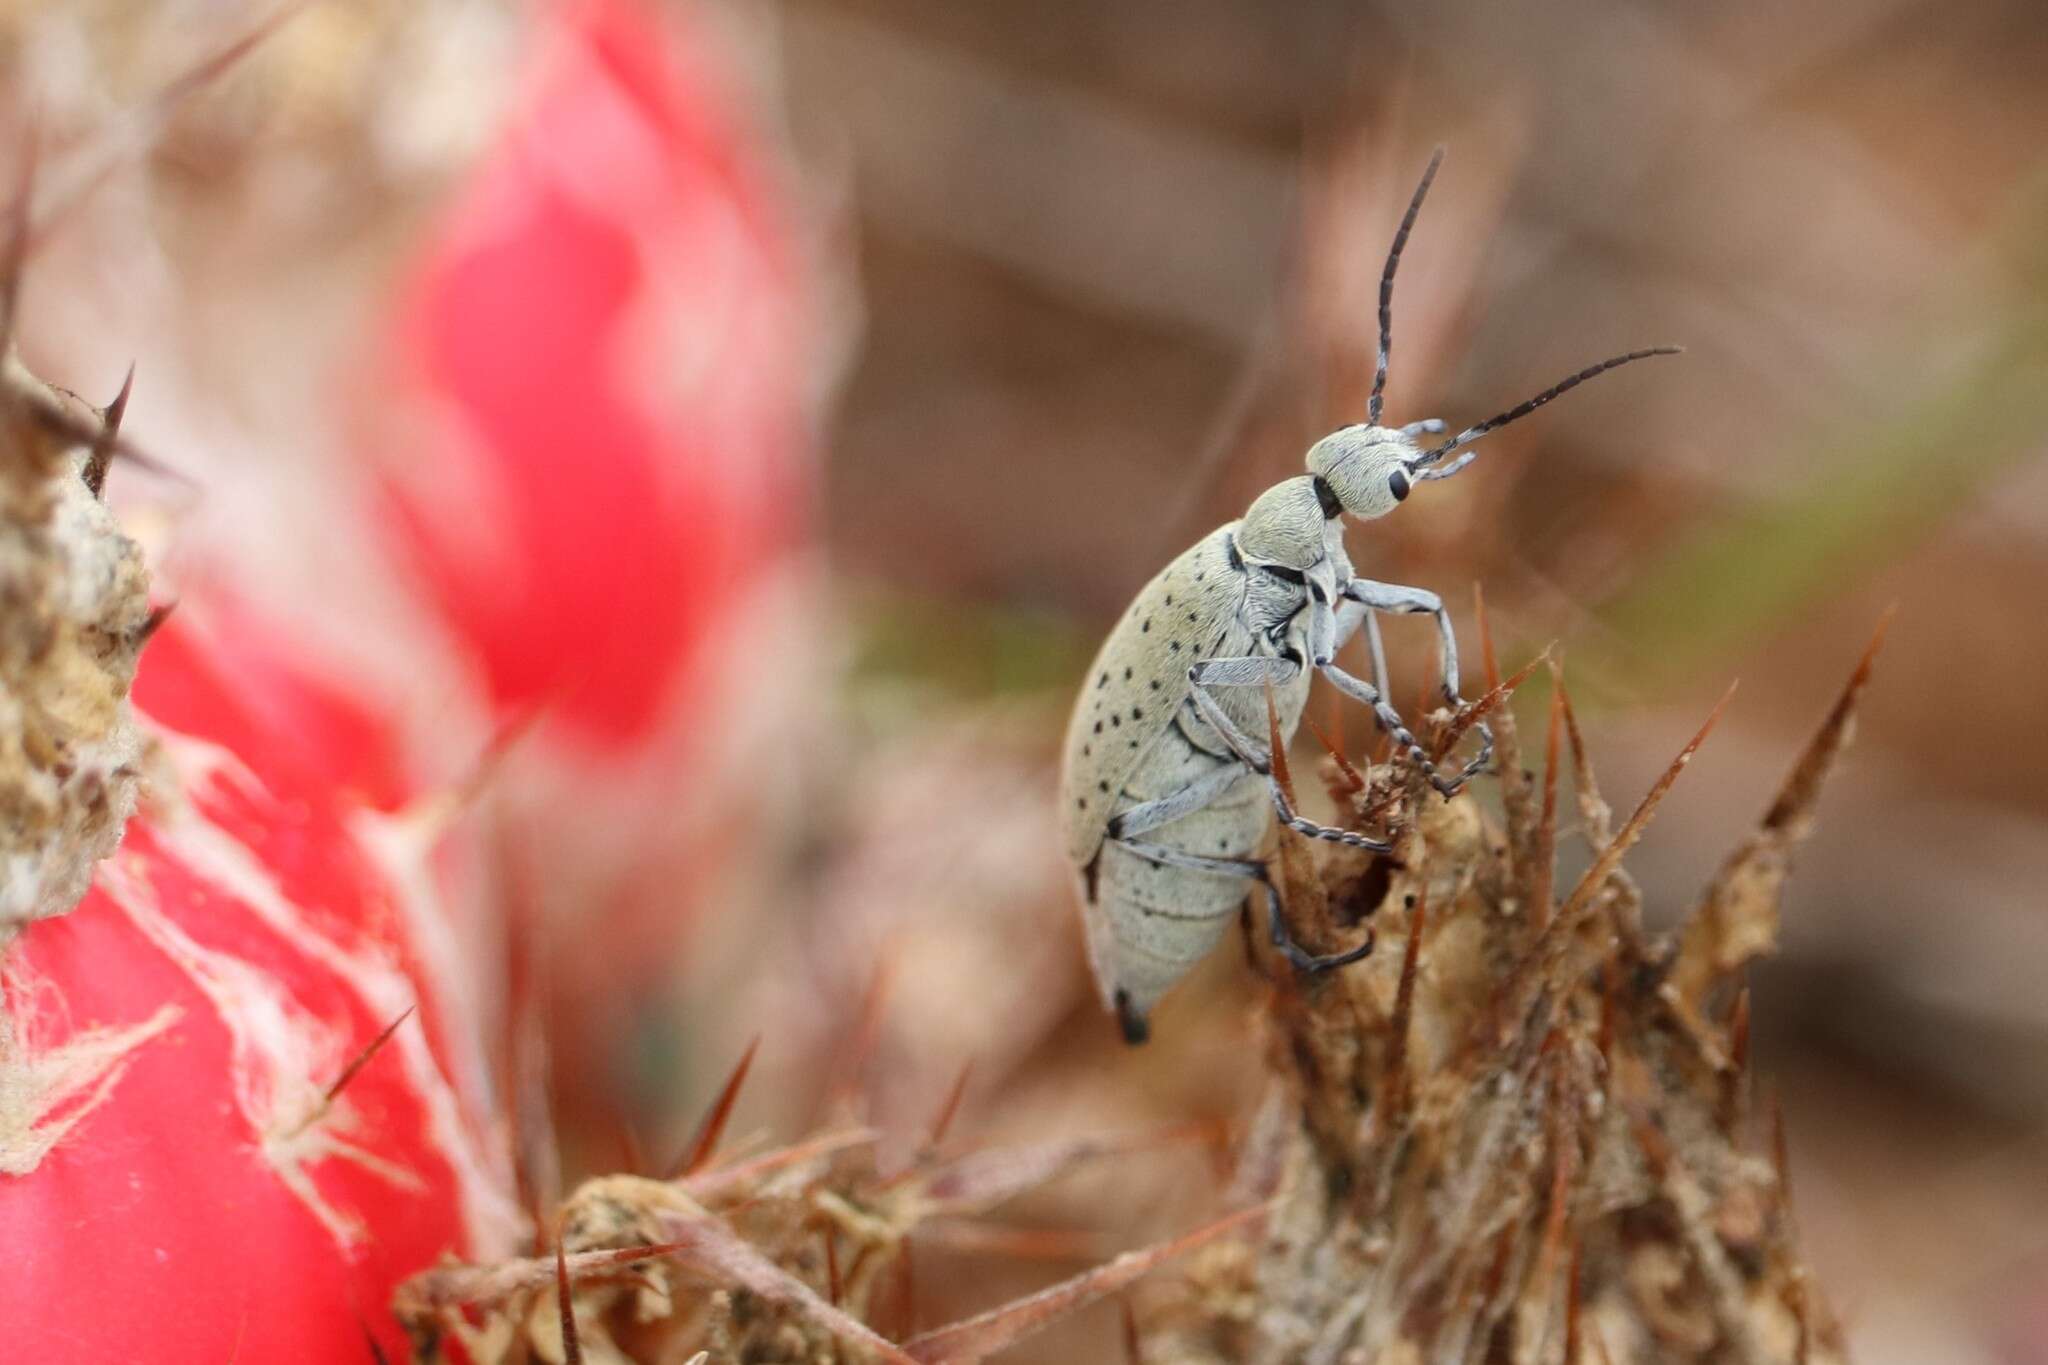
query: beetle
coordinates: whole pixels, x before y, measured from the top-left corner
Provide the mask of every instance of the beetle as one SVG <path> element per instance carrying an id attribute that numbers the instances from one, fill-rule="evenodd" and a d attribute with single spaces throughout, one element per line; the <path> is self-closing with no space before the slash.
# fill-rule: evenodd
<path id="1" fill-rule="evenodd" d="M 1283 745 L 1296 729 L 1314 671 L 1369 708 L 1406 758 L 1448 800 L 1491 761 L 1492 735 L 1481 722 L 1477 755 L 1451 772 L 1433 764 L 1390 701 L 1378 613 L 1429 614 L 1439 637 L 1442 695 L 1461 708 L 1457 641 L 1440 596 L 1430 591 L 1359 577 L 1343 542 L 1343 514 L 1371 520 L 1393 511 L 1420 483 L 1450 478 L 1476 458 L 1471 444 L 1606 370 L 1680 348 L 1634 350 L 1588 367 L 1493 417 L 1426 448 L 1418 440 L 1446 430 L 1438 418 L 1390 428 L 1380 424 L 1390 351 L 1392 286 L 1399 259 L 1443 156 L 1434 153 L 1397 229 L 1379 284 L 1379 352 L 1366 420 L 1324 436 L 1306 452 L 1307 473 L 1280 482 L 1254 500 L 1244 515 L 1202 538 L 1148 582 L 1105 640 L 1082 684 L 1065 736 L 1060 792 L 1063 831 L 1082 906 L 1089 958 L 1105 1007 L 1115 1012 L 1127 1043 L 1146 1041 L 1150 1009 L 1218 940 L 1251 887 L 1263 889 L 1272 942 L 1299 971 L 1318 972 L 1357 961 L 1371 951 L 1372 935 L 1348 951 L 1314 957 L 1287 930 L 1276 887 L 1258 851 L 1270 824 L 1267 806 L 1297 833 L 1383 853 L 1392 843 L 1307 819 L 1291 808 L 1263 740 L 1269 694 Z M 1335 665 L 1336 653 L 1363 624 L 1374 676 L 1368 682 Z"/>

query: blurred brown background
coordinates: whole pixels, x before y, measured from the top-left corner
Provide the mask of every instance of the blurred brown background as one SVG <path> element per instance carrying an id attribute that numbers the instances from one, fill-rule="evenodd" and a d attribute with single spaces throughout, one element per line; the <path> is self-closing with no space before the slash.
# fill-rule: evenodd
<path id="1" fill-rule="evenodd" d="M 1756 983 L 1760 1062 L 1784 1094 L 1800 1201 L 1817 1265 L 1867 1362 L 2048 1360 L 2048 827 L 2042 594 L 2048 547 L 2048 12 L 2028 0 L 1850 0 L 1829 4 L 1340 4 L 1330 0 L 794 0 L 705 6 L 809 224 L 819 292 L 836 318 L 818 360 L 823 550 L 814 594 L 788 620 L 807 683 L 773 692 L 780 725 L 817 743 L 763 749 L 762 775 L 798 788 L 678 967 L 675 996 L 621 1041 L 615 1073 L 573 1081 L 672 1143 L 750 1035 L 767 1037 L 739 1125 L 789 1134 L 839 1082 L 867 1087 L 879 1116 L 914 1129 L 972 1056 L 966 1132 L 1039 1135 L 1249 1113 L 1256 1077 L 1243 965 L 1224 953 L 1162 1011 L 1151 1050 L 1121 1052 L 1087 991 L 1051 826 L 1049 758 L 1072 681 L 1105 625 L 1160 563 L 1298 464 L 1313 437 L 1360 416 L 1374 348 L 1373 289 L 1394 221 L 1434 143 L 1450 155 L 1403 263 L 1388 413 L 1474 421 L 1613 351 L 1675 340 L 1689 354 L 1606 378 L 1488 442 L 1476 467 L 1352 536 L 1361 572 L 1443 592 L 1477 674 L 1470 588 L 1483 584 L 1505 665 L 1559 641 L 1609 798 L 1627 807 L 1733 676 L 1743 681 L 1731 713 L 1665 806 L 1634 864 L 1655 905 L 1673 917 L 1762 807 L 1888 603 L 1898 611 L 1854 748 L 1792 887 L 1785 956 Z M 221 90 L 188 108 L 143 169 L 115 174 L 38 267 L 28 332 L 55 378 L 104 397 L 134 354 L 144 375 L 130 421 L 209 490 L 174 518 L 286 604 L 322 593 L 321 647 L 374 672 L 402 596 L 355 547 L 290 532 L 325 513 L 348 458 L 333 397 L 410 242 L 487 133 L 526 15 L 509 2 L 315 4 Z M 134 7 L 3 5 L 11 67 L 48 131 L 97 126 L 255 13 L 225 0 Z M 931 1322 L 1195 1218 L 1184 1193 L 1209 1167 L 1186 1153 L 1071 1180 L 1016 1215 L 1051 1234 L 1003 1253 L 935 1247 L 919 1270 Z M 1116 1359 L 1114 1311 L 1095 1309 L 1030 1358 Z M 871 1006 L 882 1038 L 862 1077 L 836 1073 L 850 1020 Z M 1396 630 L 1401 698 L 1424 686 L 1425 632 Z M 608 1134 L 569 1132 L 572 1163 L 603 1165 Z"/>

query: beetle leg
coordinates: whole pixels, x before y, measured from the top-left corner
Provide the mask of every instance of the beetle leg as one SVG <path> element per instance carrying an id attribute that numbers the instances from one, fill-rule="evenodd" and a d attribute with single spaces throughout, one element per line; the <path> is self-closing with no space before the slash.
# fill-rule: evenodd
<path id="1" fill-rule="evenodd" d="M 1362 624 L 1366 631 L 1375 687 L 1384 695 L 1389 692 L 1387 663 L 1383 641 L 1376 614 L 1363 601 L 1346 596 L 1336 611 L 1336 648 L 1339 652 L 1353 637 Z"/>
<path id="2" fill-rule="evenodd" d="M 1377 719 L 1424 775 L 1434 788 L 1447 798 L 1456 794 L 1491 758 L 1491 735 L 1486 735 L 1479 755 L 1453 776 L 1445 776 L 1429 759 L 1419 742 L 1377 688 L 1330 664 L 1321 670 L 1324 676 L 1347 695 L 1364 702 L 1372 708 Z"/>
<path id="3" fill-rule="evenodd" d="M 1237 764 L 1219 760 L 1220 766 L 1196 779 L 1186 786 L 1163 797 L 1132 806 L 1113 816 L 1108 823 L 1107 838 L 1118 839 L 1147 832 L 1192 813 L 1208 805 L 1245 775 Z"/>
<path id="4" fill-rule="evenodd" d="M 1326 955 L 1313 955 L 1299 945 L 1285 924 L 1278 892 L 1265 864 L 1256 860 L 1211 858 L 1147 842 L 1121 839 L 1116 842 L 1133 853 L 1166 866 L 1242 877 L 1258 883 L 1265 892 L 1272 943 L 1299 972 L 1317 973 L 1353 963 L 1369 955 L 1375 944 L 1375 933 L 1368 927 L 1366 941 L 1352 949 Z"/>
<path id="5" fill-rule="evenodd" d="M 1251 685 L 1273 677 L 1270 669 L 1257 678 L 1248 676 L 1253 670 L 1235 670 L 1234 665 L 1279 665 L 1288 670 L 1281 680 L 1291 676 L 1298 666 L 1287 660 L 1251 658 L 1209 661 L 1190 668 L 1191 697 L 1202 715 L 1243 763 L 1265 779 L 1279 820 L 1299 834 L 1380 853 L 1392 852 L 1394 845 L 1350 830 L 1320 824 L 1297 814 L 1273 771 L 1270 754 L 1241 731 L 1208 690 L 1204 680 L 1223 685 Z"/>
<path id="6" fill-rule="evenodd" d="M 1440 638 L 1440 655 L 1444 697 L 1453 708 L 1466 705 L 1460 694 L 1460 677 L 1457 640 L 1440 596 L 1426 590 L 1355 577 L 1344 589 L 1345 596 L 1374 612 L 1387 611 L 1433 615 Z M 1479 750 L 1454 781 L 1448 795 L 1491 763 L 1495 739 L 1490 726 L 1480 719 L 1474 727 L 1480 738 Z M 1374 689 L 1383 699 L 1389 691 L 1386 668 L 1375 619 L 1368 614 L 1368 628 L 1373 647 Z M 1443 792 L 1443 785 L 1432 776 L 1432 782 Z"/>
<path id="7" fill-rule="evenodd" d="M 1375 946 L 1376 932 L 1368 925 L 1364 942 L 1350 950 L 1320 956 L 1309 953 L 1293 938 L 1282 914 L 1277 891 L 1269 878 L 1261 878 L 1266 891 L 1272 942 L 1298 971 L 1315 974 L 1353 963 L 1369 955 Z"/>
<path id="8" fill-rule="evenodd" d="M 1353 578 L 1343 589 L 1343 595 L 1375 611 L 1433 615 L 1439 633 L 1442 689 L 1446 701 L 1454 706 L 1462 705 L 1457 641 L 1447 612 L 1438 594 L 1423 589 L 1383 583 L 1363 578 Z M 1378 679 L 1380 690 L 1385 691 L 1384 679 Z"/>
<path id="9" fill-rule="evenodd" d="M 1431 418 L 1408 423 L 1399 429 L 1401 435 L 1411 438 L 1423 434 L 1442 434 L 1447 428 L 1443 418 Z"/>

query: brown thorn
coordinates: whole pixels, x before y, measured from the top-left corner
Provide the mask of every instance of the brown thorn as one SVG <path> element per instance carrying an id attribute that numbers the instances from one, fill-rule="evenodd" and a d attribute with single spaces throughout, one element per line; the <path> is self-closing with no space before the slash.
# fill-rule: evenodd
<path id="1" fill-rule="evenodd" d="M 43 220 L 28 233 L 26 251 L 31 254 L 42 246 L 71 213 L 108 180 L 130 155 L 129 143 L 145 150 L 167 124 L 177 106 L 235 65 L 314 0 L 287 0 L 243 35 L 175 77 L 141 105 L 124 114 L 113 129 L 110 149 L 100 154 L 103 164 L 88 169 L 75 183 L 63 189 Z M 22 212 L 26 218 L 29 208 L 24 195 Z"/>
<path id="2" fill-rule="evenodd" d="M 1750 1083 L 1749 1065 L 1751 1029 L 1751 1001 L 1749 988 L 1745 984 L 1736 994 L 1728 1027 L 1727 1051 L 1729 1066 L 1723 1077 L 1722 1108 L 1721 1118 L 1724 1132 L 1732 1138 L 1743 1117 L 1745 1093 Z"/>
<path id="3" fill-rule="evenodd" d="M 1619 969 L 1610 963 L 1600 968 L 1601 990 L 1600 1012 L 1596 1046 L 1606 1073 L 1611 1077 L 1619 1008 Z"/>
<path id="4" fill-rule="evenodd" d="M 102 414 L 102 434 L 91 446 L 82 471 L 82 478 L 91 493 L 96 497 L 102 496 L 107 475 L 117 445 L 120 427 L 130 398 L 136 370 L 135 363 L 131 361 L 118 393 Z"/>
<path id="5" fill-rule="evenodd" d="M 1313 734 L 1324 747 L 1337 766 L 1350 793 L 1355 794 L 1365 789 L 1366 781 L 1346 757 L 1343 751 L 1341 740 L 1335 740 L 1311 717 L 1305 715 L 1304 720 Z"/>
<path id="6" fill-rule="evenodd" d="M 1395 1004 L 1392 1014 L 1384 1085 L 1391 1104 L 1406 1108 L 1409 1088 L 1406 1067 L 1408 1040 L 1412 1018 L 1414 989 L 1419 972 L 1419 952 L 1427 918 L 1427 886 L 1418 895 L 1410 920 L 1408 939 L 1405 945 Z"/>
<path id="7" fill-rule="evenodd" d="M 953 1252 L 999 1256 L 1022 1261 L 1060 1261 L 1092 1263 L 1101 1260 L 1106 1253 L 1103 1233 L 1078 1228 L 1019 1227 L 973 1219 L 948 1218 L 923 1222 L 918 1231 L 927 1246 L 935 1243 Z"/>
<path id="8" fill-rule="evenodd" d="M 389 1357 L 366 1322 L 358 1316 L 358 1323 L 371 1358 L 375 1365 L 390 1365 Z M 238 1335 L 237 1354 L 239 1353 L 239 1337 Z M 232 1365 L 234 1357 L 230 1357 L 230 1365 Z"/>
<path id="9" fill-rule="evenodd" d="M 683 1181 L 685 1190 L 701 1202 L 747 1185 L 772 1173 L 854 1147 L 872 1144 L 881 1135 L 873 1129 L 856 1128 L 828 1132 L 780 1149 L 711 1169 Z"/>
<path id="10" fill-rule="evenodd" d="M 542 945 L 541 912 L 528 844 L 515 837 L 516 830 L 499 829 L 495 859 L 503 878 L 505 1006 L 502 1017 L 501 1064 L 511 1123 L 515 1183 L 538 1246 L 559 1191 L 560 1158 L 550 1111 L 548 1045 L 546 1023 L 549 982 L 545 969 L 549 958 Z"/>
<path id="11" fill-rule="evenodd" d="M 1544 1229 L 1539 1245 L 1538 1260 L 1539 1271 L 1547 1295 L 1549 1278 L 1563 1248 L 1568 1225 L 1571 1184 L 1575 1174 L 1575 1159 L 1568 1146 L 1569 1134 L 1562 1131 L 1564 1124 L 1556 1123 L 1552 1134 L 1553 1158 L 1553 1174 Z"/>
<path id="12" fill-rule="evenodd" d="M 1574 786 L 1583 809 L 1588 798 L 1599 801 L 1597 783 L 1591 771 L 1584 740 L 1568 690 L 1560 669 L 1555 678 L 1556 695 L 1560 706 L 1571 753 Z M 1587 829 L 1586 836 L 1597 844 L 1606 836 L 1606 830 Z"/>
<path id="13" fill-rule="evenodd" d="M 701 1119 L 685 1155 L 672 1165 L 664 1179 L 672 1180 L 686 1178 L 699 1172 L 709 1165 L 725 1129 L 762 1039 L 758 1033 L 751 1041 L 708 1110 Z"/>
<path id="14" fill-rule="evenodd" d="M 912 1337 L 916 1334 L 917 1298 L 914 1255 L 911 1239 L 906 1235 L 898 1243 L 896 1269 L 890 1311 L 893 1327 L 891 1335 L 900 1340 Z"/>
<path id="15" fill-rule="evenodd" d="M 974 1058 L 969 1058 L 963 1065 L 932 1123 L 926 1143 L 927 1149 L 936 1149 L 941 1145 L 961 1107 L 974 1066 Z"/>
<path id="16" fill-rule="evenodd" d="M 1773 1087 L 1768 1098 L 1768 1113 L 1771 1135 L 1773 1165 L 1777 1176 L 1781 1206 L 1790 1206 L 1792 1194 L 1788 1142 L 1781 1094 Z"/>
<path id="17" fill-rule="evenodd" d="M 1583 1246 L 1580 1237 L 1572 1236 L 1567 1275 L 1563 1365 L 1579 1365 L 1582 1300 L 1582 1260 Z"/>
<path id="18" fill-rule="evenodd" d="M 409 1005 L 380 1032 L 345 1068 L 324 1094 L 320 1106 L 321 1112 L 326 1109 L 385 1044 L 395 1032 L 417 1010 L 417 1004 Z"/>
<path id="19" fill-rule="evenodd" d="M 1440 758 L 1451 750 L 1476 723 L 1498 708 L 1532 676 L 1535 670 L 1550 660 L 1552 646 L 1547 647 L 1506 680 L 1493 682 L 1482 696 L 1461 709 L 1446 728 L 1436 746 L 1436 757 Z"/>
<path id="20" fill-rule="evenodd" d="M 1143 1351 L 1135 1314 L 1128 1295 L 1119 1296 L 1122 1324 L 1122 1335 L 1126 1365 L 1144 1365 Z"/>
<path id="21" fill-rule="evenodd" d="M 1173 1239 L 1121 1255 L 1082 1274 L 970 1318 L 936 1329 L 906 1344 L 905 1351 L 917 1361 L 932 1363 L 981 1359 L 1016 1342 L 1056 1320 L 1107 1295 L 1116 1293 L 1149 1271 L 1204 1244 L 1266 1219 L 1271 1205 L 1263 1204 L 1231 1213 Z"/>
<path id="22" fill-rule="evenodd" d="M 1541 810 L 1532 865 L 1528 911 L 1533 925 L 1539 933 L 1548 922 L 1555 890 L 1555 873 L 1558 785 L 1562 721 L 1561 692 L 1553 688 L 1546 739 L 1546 760 Z M 1553 662 L 1552 671 L 1557 673 L 1557 665 Z"/>
<path id="23" fill-rule="evenodd" d="M 38 157 L 38 138 L 35 119 L 31 117 L 17 178 L 15 203 L 8 210 L 4 245 L 0 245 L 0 356 L 10 353 L 17 339 L 19 303 L 28 250 L 31 212 Z"/>
<path id="24" fill-rule="evenodd" d="M 1646 828 L 1661 801 L 1717 723 L 1737 688 L 1732 682 L 1697 731 L 1649 790 L 1622 828 L 1586 871 L 1546 934 L 1546 938 L 1557 938 L 1562 928 L 1571 926 Z"/>
<path id="25" fill-rule="evenodd" d="M 564 1365 L 582 1365 L 582 1352 L 576 1324 L 566 1257 L 559 1226 L 554 1239 L 555 1264 L 559 1319 L 562 1342 Z"/>
<path id="26" fill-rule="evenodd" d="M 1897 610 L 1896 604 L 1887 606 L 1848 681 L 1774 801 L 1763 822 L 1764 829 L 1776 830 L 1784 827 L 1813 804 L 1822 780 L 1846 740 L 1846 731 Z"/>
<path id="27" fill-rule="evenodd" d="M 1476 580 L 1473 587 L 1475 611 L 1475 620 L 1480 640 L 1483 669 L 1490 688 L 1499 686 L 1501 679 L 1482 587 Z"/>
<path id="28" fill-rule="evenodd" d="M 1299 806 L 1292 782 L 1284 745 L 1278 725 L 1276 704 L 1270 678 L 1263 686 L 1269 725 L 1270 759 L 1273 775 L 1285 794 L 1291 806 L 1298 810 Z"/>
<path id="29" fill-rule="evenodd" d="M 178 601 L 174 599 L 151 608 L 144 620 L 129 637 L 135 648 L 139 649 L 148 643 L 167 621 L 178 606 Z"/>
<path id="30" fill-rule="evenodd" d="M 836 1307 L 841 1305 L 844 1294 L 844 1284 L 837 1249 L 837 1236 L 834 1227 L 827 1225 L 821 1229 L 827 1273 L 828 1302 Z"/>
<path id="31" fill-rule="evenodd" d="M 845 1047 L 834 1060 L 832 1078 L 823 1095 L 823 1110 L 828 1111 L 856 1107 L 864 1092 L 866 1072 L 879 1047 L 899 954 L 899 945 L 892 941 L 884 944 L 877 955 L 869 981 L 863 994 L 858 1022 Z"/>

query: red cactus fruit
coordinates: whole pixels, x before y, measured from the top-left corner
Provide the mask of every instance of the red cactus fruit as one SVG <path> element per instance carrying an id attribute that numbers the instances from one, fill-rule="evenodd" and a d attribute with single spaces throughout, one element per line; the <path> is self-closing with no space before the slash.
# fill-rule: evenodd
<path id="1" fill-rule="evenodd" d="M 214 619 L 205 631 L 188 608 L 149 644 L 133 695 L 155 745 L 145 760 L 145 805 L 75 911 L 29 924 L 4 958 L 5 1007 L 0 1016 L 0 1313 L 12 1355 L 35 1360 L 363 1361 L 367 1331 L 393 1359 L 405 1350 L 387 1309 L 394 1284 L 445 1254 L 506 1249 L 517 1226 L 505 1166 L 479 1116 L 482 1081 L 451 958 L 413 862 L 426 852 L 391 812 L 406 794 L 380 723 L 291 667 L 286 647 L 258 621 Z"/>
<path id="2" fill-rule="evenodd" d="M 403 423 L 371 433 L 400 549 L 441 618 L 474 657 L 493 703 L 516 714 L 540 704 L 598 751 L 627 752 L 688 714 L 671 704 L 695 660 L 804 523 L 804 350 L 792 238 L 762 162 L 734 116 L 706 44 L 677 11 L 623 0 L 587 0 L 550 9 L 539 22 L 526 79 L 507 122 L 427 251 L 402 300 L 377 409 L 404 413 Z"/>

